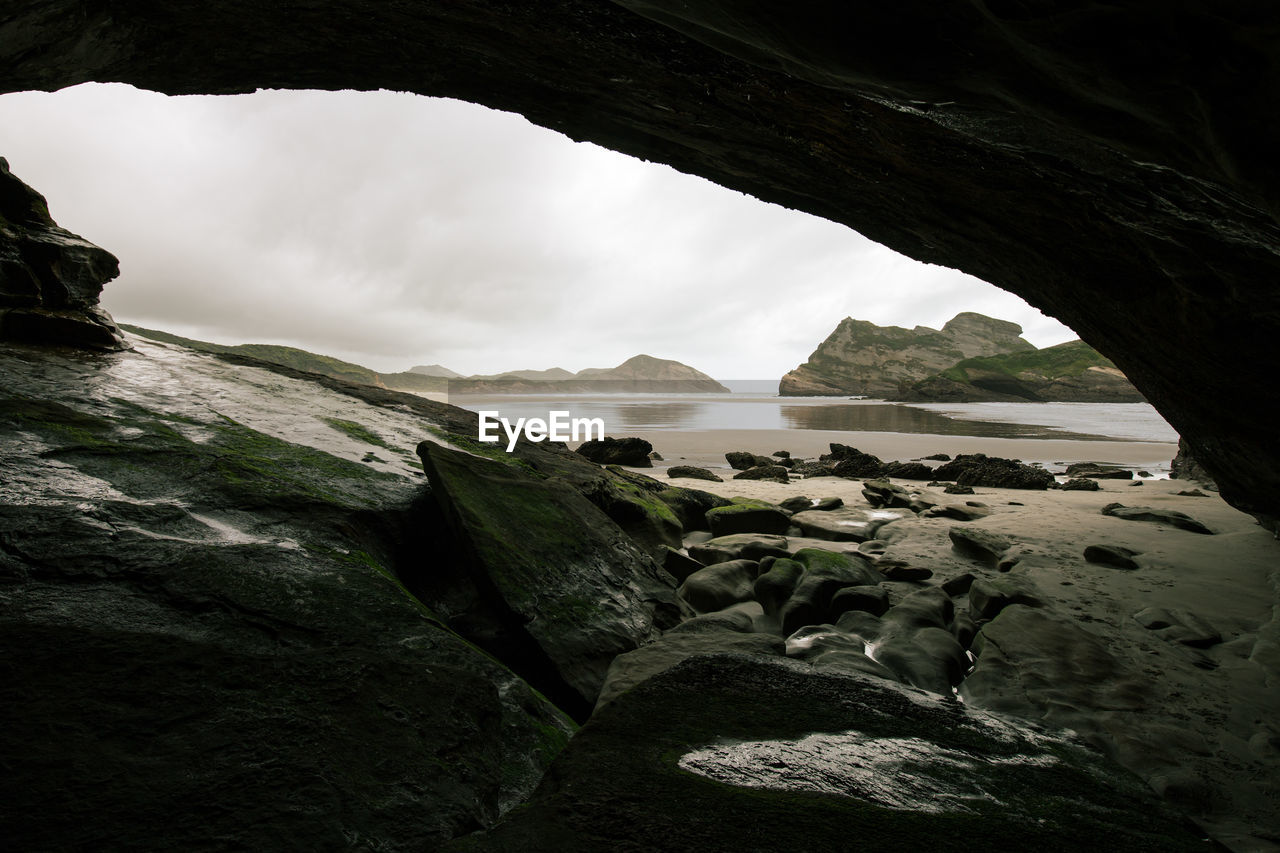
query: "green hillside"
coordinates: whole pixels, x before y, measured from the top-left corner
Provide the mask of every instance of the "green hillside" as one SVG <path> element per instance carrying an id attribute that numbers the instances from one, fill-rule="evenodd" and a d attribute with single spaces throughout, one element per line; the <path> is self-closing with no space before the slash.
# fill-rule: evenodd
<path id="1" fill-rule="evenodd" d="M 1012 376 L 1028 371 L 1050 379 L 1079 376 L 1092 367 L 1115 368 L 1115 364 L 1079 339 L 1038 350 L 1030 350 L 985 357 L 977 357 L 963 360 L 940 373 L 941 377 L 961 382 L 971 381 L 971 372 L 1002 373 Z"/>
<path id="2" fill-rule="evenodd" d="M 160 342 L 180 345 L 199 351 L 214 353 L 230 353 L 242 355 L 297 369 L 369 385 L 382 385 L 379 375 L 371 369 L 330 357 L 287 346 L 264 344 L 223 345 L 187 338 L 161 331 L 120 323 L 120 328 L 137 335 Z"/>

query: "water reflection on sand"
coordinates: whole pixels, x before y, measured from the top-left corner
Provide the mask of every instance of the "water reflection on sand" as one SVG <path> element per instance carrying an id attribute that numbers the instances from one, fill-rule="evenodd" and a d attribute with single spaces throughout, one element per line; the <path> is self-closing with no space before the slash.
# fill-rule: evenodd
<path id="1" fill-rule="evenodd" d="M 847 432 L 871 432 L 1000 438 L 1096 440 L 1112 438 L 1153 441 L 1177 440 L 1152 407 L 1141 404 L 1122 404 L 1126 433 L 1117 432 L 1110 425 L 1121 420 L 1110 410 L 1119 404 L 1020 404 L 991 413 L 979 404 L 955 411 L 870 400 L 819 398 L 782 398 L 766 394 L 672 395 L 668 396 L 613 394 L 609 395 L 454 395 L 449 402 L 473 410 L 497 410 L 505 418 L 546 417 L 549 410 L 568 410 L 573 417 L 602 418 L 611 434 L 645 430 L 813 430 Z"/>

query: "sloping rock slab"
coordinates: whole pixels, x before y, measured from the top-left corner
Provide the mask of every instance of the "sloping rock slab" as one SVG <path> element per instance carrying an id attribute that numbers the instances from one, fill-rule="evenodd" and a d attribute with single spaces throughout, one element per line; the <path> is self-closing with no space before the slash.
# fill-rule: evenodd
<path id="1" fill-rule="evenodd" d="M 519 644 L 521 631 L 527 636 L 529 662 L 521 669 L 527 678 L 565 708 L 562 685 L 574 691 L 588 710 L 594 704 L 612 658 L 657 637 L 659 630 L 679 620 L 673 579 L 642 554 L 625 534 L 593 504 L 560 479 L 539 479 L 518 467 L 458 452 L 424 441 L 418 449 L 445 520 L 461 544 L 462 557 L 477 586 L 500 599 L 499 613 L 512 644 Z M 564 709 L 580 714 L 582 705 Z"/>
<path id="2" fill-rule="evenodd" d="M 556 761 L 530 802 L 492 829 L 445 845 L 448 851 L 651 851 L 699 853 L 862 849 L 878 851 L 1046 849 L 1096 851 L 1099 837 L 1115 850 L 1199 850 L 1204 845 L 1136 779 L 1074 741 L 877 679 L 816 671 L 801 662 L 722 654 L 690 658 L 617 697 L 585 726 Z"/>

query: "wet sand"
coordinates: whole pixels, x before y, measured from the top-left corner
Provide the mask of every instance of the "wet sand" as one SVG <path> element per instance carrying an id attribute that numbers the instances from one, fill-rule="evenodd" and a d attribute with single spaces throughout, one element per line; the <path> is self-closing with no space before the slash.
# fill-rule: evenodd
<path id="1" fill-rule="evenodd" d="M 1082 461 L 1097 461 L 1141 468 L 1155 474 L 1167 474 L 1169 464 L 1178 449 L 1174 443 L 1107 440 L 1031 439 L 879 432 L 778 429 L 774 430 L 639 430 L 626 433 L 647 439 L 664 459 L 654 464 L 658 469 L 681 464 L 730 470 L 723 454 L 728 451 L 746 451 L 768 456 L 777 450 L 787 450 L 795 457 L 814 458 L 828 451 L 830 443 L 836 442 L 852 446 L 888 461 L 906 461 L 941 452 L 954 456 L 961 453 L 978 453 L 1022 460 L 1029 464 L 1038 462 L 1050 467 Z"/>
<path id="2" fill-rule="evenodd" d="M 1280 831 L 1280 680 L 1280 543 L 1249 517 L 1209 491 L 1206 497 L 1177 496 L 1195 484 L 1168 479 L 1139 481 L 1103 480 L 1099 492 L 976 488 L 973 496 L 938 495 L 948 502 L 981 501 L 991 515 L 969 523 L 907 515 L 876 534 L 888 544 L 884 556 L 933 570 L 932 585 L 967 572 L 996 578 L 995 570 L 955 551 L 947 535 L 951 527 L 970 526 L 1005 535 L 1025 554 L 1008 575 L 1034 584 L 1049 613 L 1097 638 L 1109 661 L 1085 665 L 1065 652 L 1065 661 L 1045 660 L 1045 672 L 1070 673 L 1056 681 L 1033 671 L 1001 696 L 966 697 L 966 701 L 1075 731 L 1128 767 L 1234 850 L 1276 850 Z M 1070 460 L 1073 450 L 1110 461 L 1168 458 L 1168 448 L 1121 443 L 1016 441 L 1011 444 L 934 442 L 929 437 L 889 436 L 881 443 L 858 437 L 861 449 L 891 458 L 933 451 L 979 450 L 1034 459 Z M 777 502 L 793 496 L 840 497 L 851 507 L 867 507 L 858 481 L 829 477 L 780 483 L 728 479 L 722 483 L 670 478 L 672 485 Z M 1220 633 L 1223 641 L 1205 648 L 1193 648 L 1140 625 L 1134 615 L 1148 607 L 1191 613 Z M 1111 502 L 1181 511 L 1208 526 L 1215 535 L 1203 535 L 1144 521 L 1129 521 L 1103 515 L 1100 510 Z M 1137 551 L 1138 570 L 1127 571 L 1083 560 L 1086 545 L 1117 545 Z M 749 450 L 814 452 L 794 441 L 790 448 L 770 446 L 773 438 L 718 435 L 702 440 Z M 920 584 L 885 583 L 894 602 Z M 910 489 L 923 484 L 897 481 Z"/>

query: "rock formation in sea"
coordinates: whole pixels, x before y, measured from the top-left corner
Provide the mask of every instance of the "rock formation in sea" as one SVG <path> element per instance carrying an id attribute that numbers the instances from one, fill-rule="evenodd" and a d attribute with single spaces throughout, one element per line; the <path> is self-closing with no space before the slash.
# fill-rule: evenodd
<path id="1" fill-rule="evenodd" d="M 1022 328 L 1015 324 L 968 311 L 957 315 L 939 330 L 918 326 L 912 329 L 891 326 L 883 327 L 870 322 L 847 318 L 822 342 L 805 363 L 785 375 L 778 386 L 781 396 L 852 395 L 885 398 L 899 394 L 903 388 L 949 368 L 964 359 L 1033 350 L 1033 345 L 1021 338 Z"/>
<path id="2" fill-rule="evenodd" d="M 1108 402 L 1123 403 L 1144 402 L 1145 398 L 1112 362 L 1081 341 L 1077 340 L 1037 350 L 966 359 L 935 375 L 915 383 L 893 398 L 902 401 L 935 402 L 1025 401 L 1034 402 Z"/>

